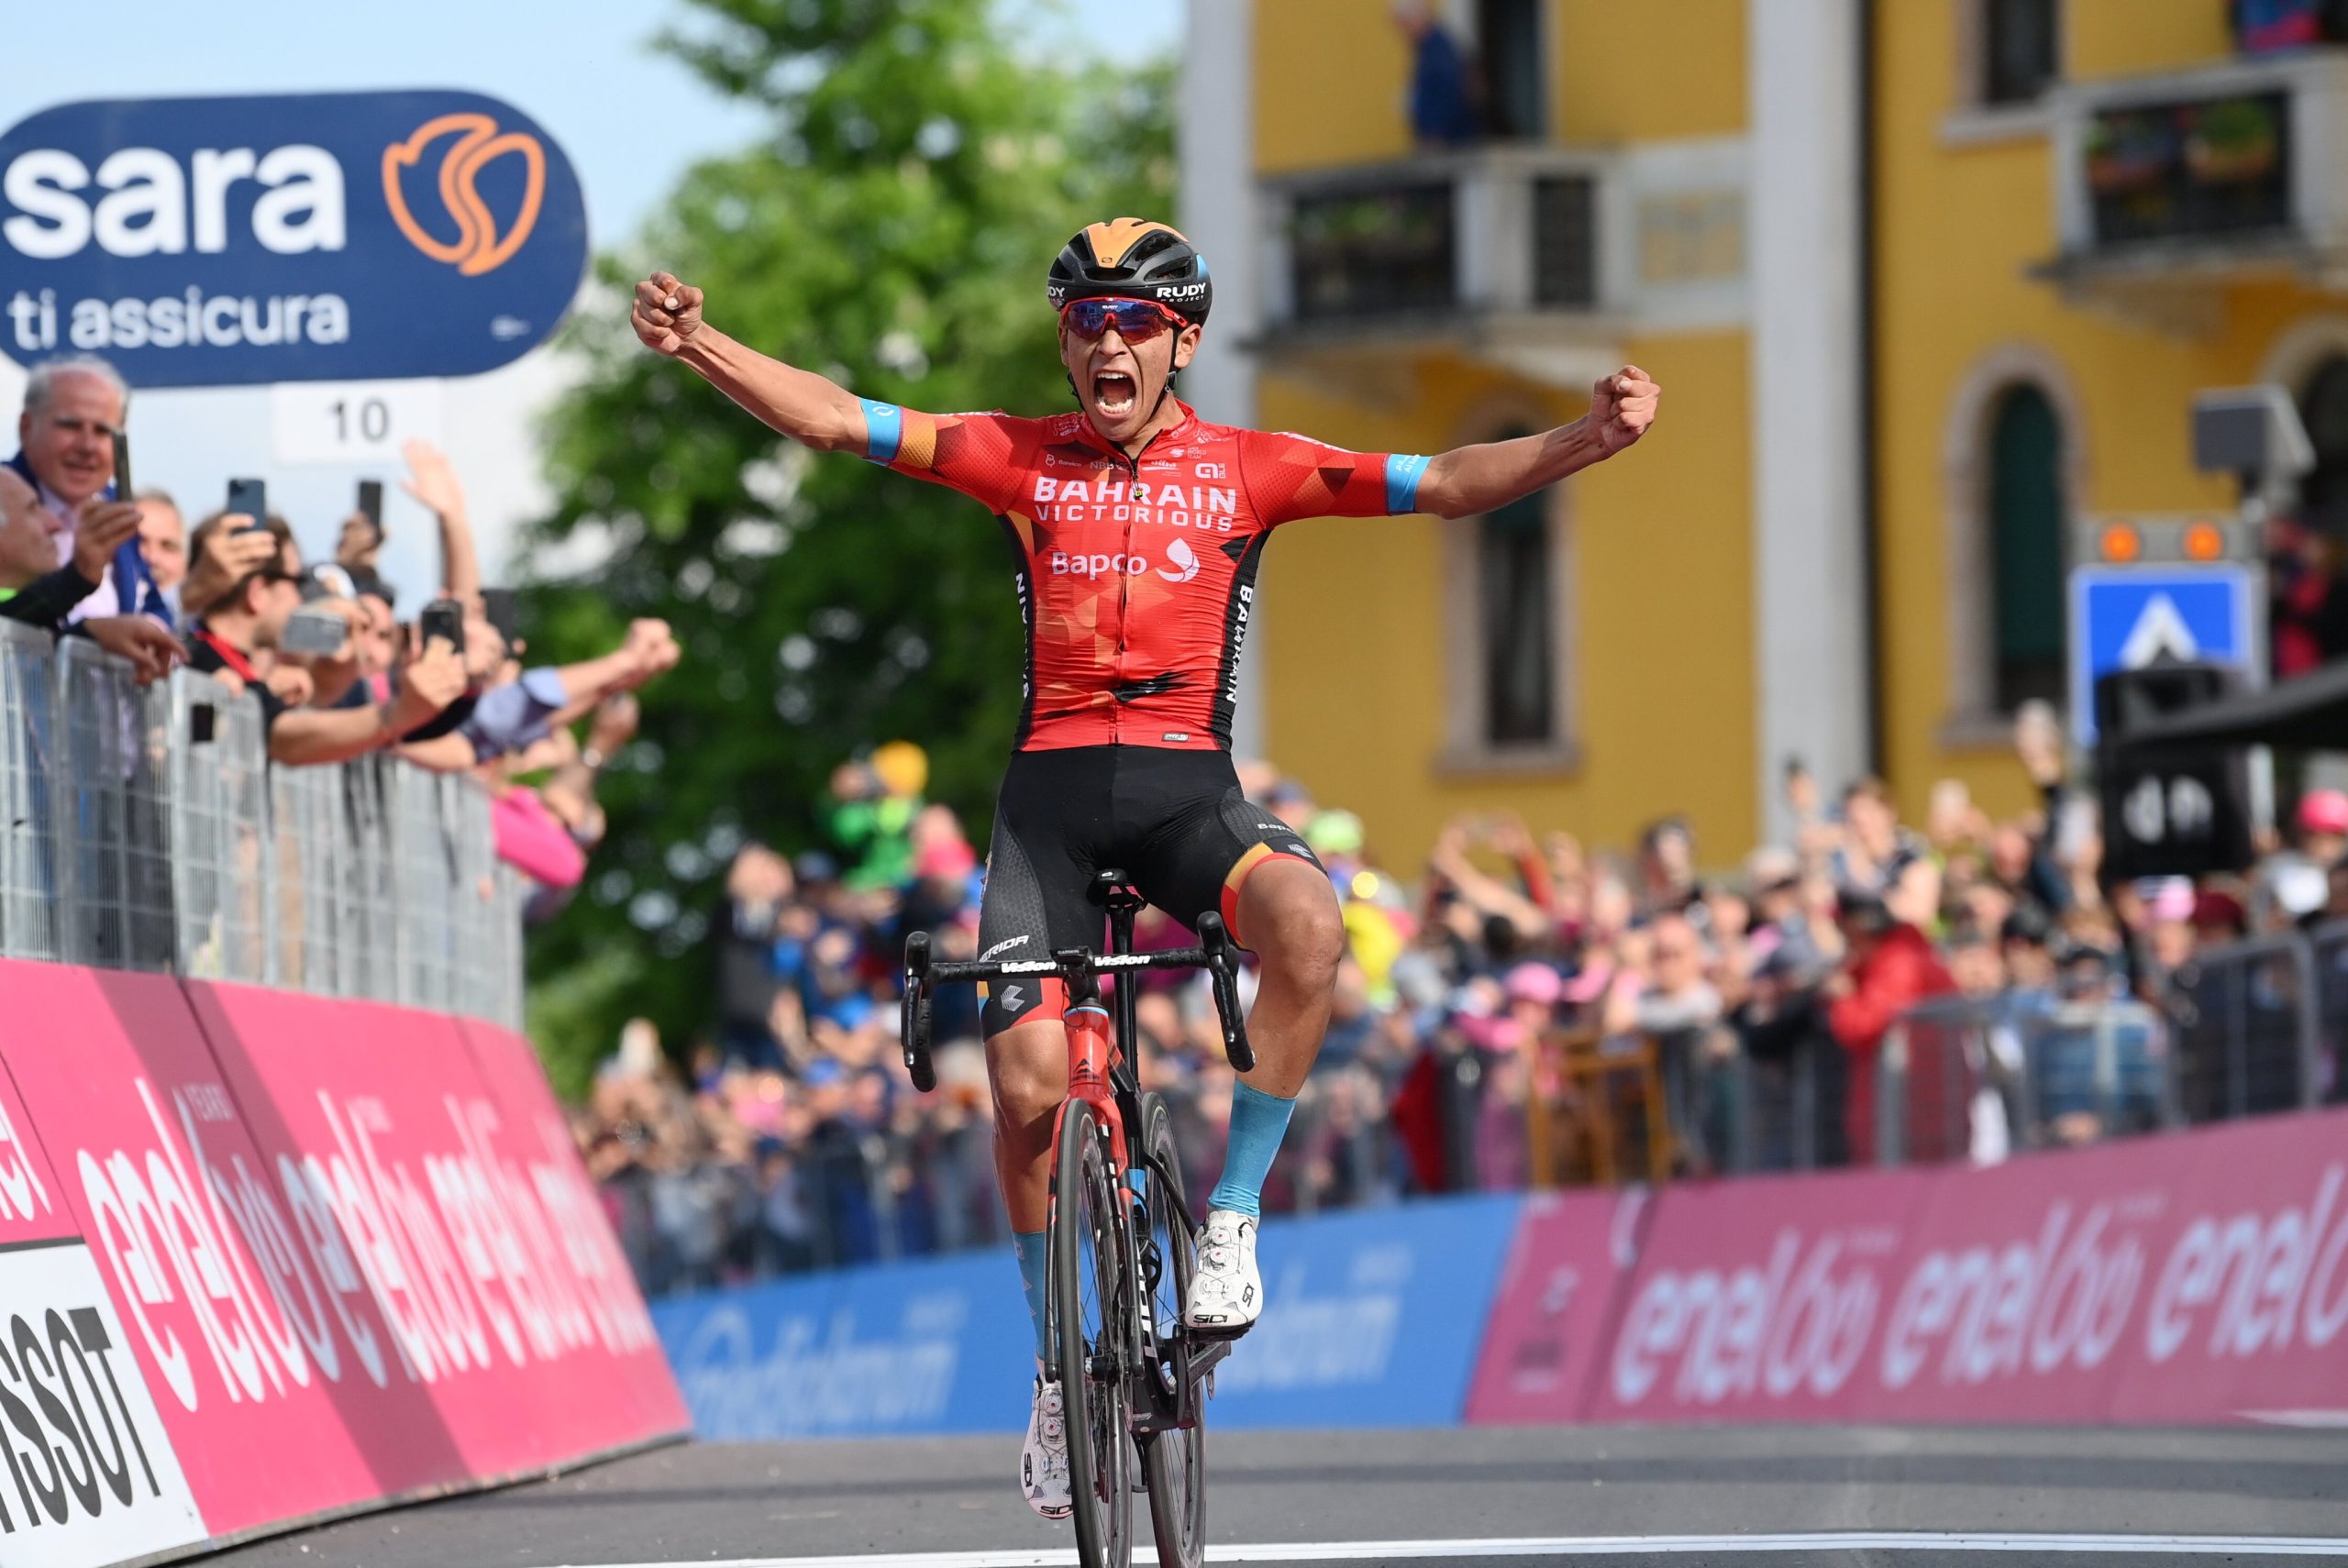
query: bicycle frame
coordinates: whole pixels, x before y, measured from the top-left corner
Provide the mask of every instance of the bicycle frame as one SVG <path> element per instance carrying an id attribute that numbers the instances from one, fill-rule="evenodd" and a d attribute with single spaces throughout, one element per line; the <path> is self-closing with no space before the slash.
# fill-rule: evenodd
<path id="1" fill-rule="evenodd" d="M 1064 1015 L 1069 1059 L 1069 1091 L 1053 1118 L 1054 1177 L 1059 1138 L 1069 1104 L 1082 1100 L 1105 1129 L 1112 1178 L 1127 1198 L 1114 1231 L 1120 1277 L 1134 1286 L 1124 1302 L 1102 1302 L 1103 1322 L 1117 1324 L 1115 1354 L 1127 1386 L 1135 1432 L 1146 1435 L 1197 1424 L 1201 1383 L 1231 1349 L 1228 1341 L 1180 1349 L 1177 1376 L 1159 1376 L 1148 1311 L 1164 1267 L 1148 1220 L 1146 1188 L 1135 1191 L 1127 1132 L 1142 1116 L 1141 1095 L 1132 1055 L 1138 1043 L 1136 986 L 1119 983 L 1103 1004 L 1099 977 L 1171 968 L 1204 969 L 1212 977 L 1226 1054 L 1235 1070 L 1246 1073 L 1255 1064 L 1237 999 L 1235 949 L 1216 913 L 1200 917 L 1198 946 L 1145 955 L 1131 952 L 1135 915 L 1146 901 L 1116 873 L 1104 873 L 1095 883 L 1109 917 L 1110 950 L 1105 955 L 1082 947 L 1056 951 L 1050 959 L 1000 962 L 934 962 L 927 933 L 913 933 L 906 944 L 902 1033 L 905 1064 L 916 1088 L 927 1092 L 936 1081 L 929 1050 L 931 990 L 938 984 L 975 981 L 991 983 L 1022 976 L 1059 977 L 1068 988 Z M 1161 1184 L 1185 1235 L 1196 1227 L 1178 1179 L 1146 1162 L 1142 1179 Z"/>

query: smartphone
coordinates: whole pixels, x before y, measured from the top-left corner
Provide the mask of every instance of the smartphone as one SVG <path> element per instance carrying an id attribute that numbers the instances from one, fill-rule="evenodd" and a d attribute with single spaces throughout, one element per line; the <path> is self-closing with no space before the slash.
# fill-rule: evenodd
<path id="1" fill-rule="evenodd" d="M 349 635 L 349 625 L 345 616 L 333 611 L 308 605 L 287 616 L 278 644 L 281 652 L 295 656 L 327 657 L 341 653 Z"/>
<path id="2" fill-rule="evenodd" d="M 515 589 L 486 587 L 481 591 L 485 619 L 500 635 L 510 647 L 517 639 L 519 628 L 517 594 Z"/>
<path id="3" fill-rule="evenodd" d="M 215 742 L 216 727 L 216 711 L 214 705 L 206 702 L 192 703 L 189 709 L 190 742 L 194 745 L 207 745 Z"/>
<path id="4" fill-rule="evenodd" d="M 114 499 L 120 503 L 134 500 L 131 472 L 129 442 L 127 432 L 118 430 L 113 437 L 114 458 Z"/>
<path id="5" fill-rule="evenodd" d="M 240 514 L 253 520 L 241 532 L 248 532 L 263 527 L 268 514 L 265 482 L 259 479 L 231 479 L 228 483 L 226 512 Z"/>
<path id="6" fill-rule="evenodd" d="M 418 615 L 418 634 L 426 646 L 435 637 L 446 640 L 454 651 L 461 655 L 465 648 L 464 623 L 465 619 L 463 607 L 458 601 L 444 598 L 436 600 L 426 605 Z"/>
<path id="7" fill-rule="evenodd" d="M 376 541 L 380 542 L 383 538 L 382 517 L 383 487 L 382 481 L 373 480 L 362 480 L 358 482 L 358 512 L 368 519 Z"/>

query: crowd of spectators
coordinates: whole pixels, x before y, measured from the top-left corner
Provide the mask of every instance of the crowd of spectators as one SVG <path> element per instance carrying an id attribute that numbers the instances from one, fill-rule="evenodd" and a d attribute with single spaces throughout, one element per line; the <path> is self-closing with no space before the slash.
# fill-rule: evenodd
<path id="1" fill-rule="evenodd" d="M 1799 769 L 1786 778 L 1789 842 L 1754 849 L 1715 877 L 1685 820 L 1659 819 L 1624 853 L 1593 852 L 1562 831 L 1537 834 L 1510 814 L 1470 814 L 1446 825 L 1410 884 L 1382 867 L 1357 817 L 1259 765 L 1242 765 L 1249 797 L 1298 828 L 1333 875 L 1350 938 L 1326 1044 L 1266 1195 L 1271 1210 L 1342 1207 L 1413 1193 L 1864 1163 L 1875 1159 L 1877 1062 L 1896 1020 L 1921 1003 L 1944 1003 L 1964 1018 L 1976 1103 L 1960 1107 L 1954 1145 L 1911 1154 L 1993 1161 L 2023 1143 L 2077 1143 L 2155 1121 L 2176 981 L 2206 945 L 2348 911 L 2348 796 L 2309 792 L 2292 834 L 2245 879 L 2105 885 L 2092 802 L 2068 787 L 2054 715 L 2037 708 L 2017 724 L 2017 757 L 2039 789 L 2036 810 L 1995 821 L 1955 781 L 1933 790 L 1923 822 L 1907 823 L 1881 781 L 1863 778 L 1830 798 Z M 982 1243 L 1004 1234 L 992 1179 L 991 1106 L 974 992 L 950 988 L 936 999 L 938 1093 L 914 1094 L 897 1053 L 899 960 L 906 933 L 928 930 L 945 958 L 973 956 L 983 869 L 955 813 L 925 800 L 923 754 L 900 741 L 843 766 L 832 779 L 831 842 L 792 858 L 753 844 L 734 858 L 711 939 L 715 1009 L 709 1033 L 672 1059 L 639 1021 L 603 1073 L 577 1131 L 647 1281 L 655 1289 Z M 1139 1000 L 1144 1085 L 1168 1097 L 1191 1176 L 1216 1170 L 1233 1081 L 1201 981 L 1152 976 Z M 1137 934 L 1144 948 L 1190 940 L 1153 910 Z M 2092 1018 L 2117 1055 L 2117 1083 L 2098 1085 Z"/>
<path id="2" fill-rule="evenodd" d="M 593 797 L 594 774 L 637 727 L 636 689 L 678 663 L 679 646 L 664 622 L 638 620 L 609 655 L 572 665 L 528 667 L 510 594 L 483 585 L 461 484 L 444 457 L 426 443 L 408 444 L 405 490 L 437 520 L 440 577 L 403 621 L 401 593 L 377 569 L 385 537 L 380 518 L 360 511 L 340 521 L 331 552 L 306 552 L 285 518 L 221 510 L 188 527 L 182 508 L 163 491 L 116 493 L 130 392 L 105 359 L 80 354 L 34 366 L 27 382 L 16 455 L 0 468 L 0 617 L 61 637 L 83 637 L 124 659 L 142 687 L 184 666 L 259 703 L 270 764 L 292 767 L 334 763 L 382 752 L 429 771 L 469 774 L 490 796 L 498 853 L 543 889 L 534 908 L 542 913 L 577 886 L 604 824 Z"/>

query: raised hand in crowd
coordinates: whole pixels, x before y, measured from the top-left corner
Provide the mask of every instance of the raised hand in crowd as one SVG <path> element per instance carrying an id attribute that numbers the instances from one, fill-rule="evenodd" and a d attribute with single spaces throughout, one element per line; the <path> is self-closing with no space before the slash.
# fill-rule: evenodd
<path id="1" fill-rule="evenodd" d="M 633 672 L 624 682 L 624 689 L 632 690 L 675 667 L 681 659 L 681 650 L 668 622 L 653 618 L 634 620 L 621 652 L 633 665 Z"/>
<path id="2" fill-rule="evenodd" d="M 271 667 L 263 678 L 264 683 L 276 697 L 289 707 L 302 707 L 309 704 L 316 690 L 316 683 L 308 669 L 298 664 L 281 660 Z"/>
<path id="3" fill-rule="evenodd" d="M 136 502 L 93 501 L 83 508 L 76 529 L 72 561 L 76 571 L 86 582 L 96 583 L 103 580 L 116 550 L 138 533 L 141 513 Z"/>
<path id="4" fill-rule="evenodd" d="M 88 619 L 81 628 L 105 650 L 129 661 L 138 685 L 146 686 L 167 675 L 174 664 L 186 661 L 186 649 L 175 636 L 145 615 L 123 615 Z"/>
<path id="5" fill-rule="evenodd" d="M 228 513 L 196 530 L 187 578 L 183 587 L 181 602 L 188 613 L 199 615 L 208 611 L 252 573 L 271 565 L 276 559 L 279 543 L 271 532 L 251 526 L 256 520 L 239 513 Z"/>
<path id="6" fill-rule="evenodd" d="M 397 695 L 390 705 L 390 729 L 396 734 L 404 734 L 425 724 L 457 700 L 467 688 L 467 674 L 463 659 L 446 638 L 435 637 L 419 648 L 414 648 L 401 667 Z"/>
<path id="7" fill-rule="evenodd" d="M 345 567 L 375 569 L 388 534 L 363 513 L 352 513 L 342 524 L 335 549 L 335 560 Z"/>
<path id="8" fill-rule="evenodd" d="M 439 526 L 443 554 L 442 592 L 472 606 L 479 603 L 482 583 L 478 557 L 470 525 L 462 486 L 445 455 L 426 441 L 410 440 L 401 448 L 411 473 L 401 484 L 404 491 L 435 514 Z"/>

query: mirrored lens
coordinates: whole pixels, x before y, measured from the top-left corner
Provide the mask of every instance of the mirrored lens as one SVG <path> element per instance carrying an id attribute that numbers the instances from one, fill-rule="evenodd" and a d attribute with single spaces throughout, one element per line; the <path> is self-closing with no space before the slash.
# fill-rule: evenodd
<path id="1" fill-rule="evenodd" d="M 1099 338 L 1113 323 L 1127 343 L 1144 342 L 1168 328 L 1168 318 L 1157 307 L 1143 301 L 1103 299 L 1090 299 L 1074 302 L 1067 309 L 1067 323 L 1077 335 L 1088 340 Z"/>

